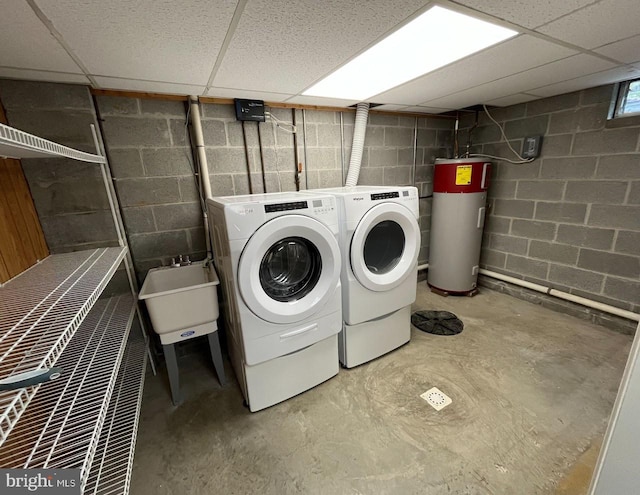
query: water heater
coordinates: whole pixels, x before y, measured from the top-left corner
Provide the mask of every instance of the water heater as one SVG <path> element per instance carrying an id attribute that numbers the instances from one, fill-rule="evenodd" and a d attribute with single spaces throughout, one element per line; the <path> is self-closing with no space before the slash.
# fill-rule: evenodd
<path id="1" fill-rule="evenodd" d="M 492 163 L 474 158 L 462 159 L 436 159 L 434 171 L 432 214 L 430 236 L 429 264 L 427 282 L 432 289 L 443 294 L 474 295 L 476 290 L 480 254 L 486 210 L 487 193 Z"/>

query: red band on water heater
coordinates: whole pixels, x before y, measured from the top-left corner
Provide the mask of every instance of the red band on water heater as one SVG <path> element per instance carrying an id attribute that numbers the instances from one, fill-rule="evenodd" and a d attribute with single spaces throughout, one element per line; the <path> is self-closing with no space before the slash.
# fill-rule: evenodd
<path id="1" fill-rule="evenodd" d="M 434 169 L 434 178 L 433 193 L 474 193 L 483 192 L 487 190 L 489 186 L 491 167 L 491 163 L 486 161 L 468 162 L 464 161 L 440 161 L 436 162 Z"/>

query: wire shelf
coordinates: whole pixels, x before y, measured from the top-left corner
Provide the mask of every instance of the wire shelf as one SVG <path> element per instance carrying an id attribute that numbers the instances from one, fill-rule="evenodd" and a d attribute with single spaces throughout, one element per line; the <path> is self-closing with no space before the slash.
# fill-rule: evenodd
<path id="1" fill-rule="evenodd" d="M 117 377 L 114 393 L 111 398 L 97 448 L 84 490 L 84 495 L 105 495 L 110 494 L 126 495 L 129 491 L 138 425 L 144 382 L 146 363 L 145 343 L 143 339 L 133 340 L 133 333 Z"/>
<path id="2" fill-rule="evenodd" d="M 81 468 L 81 481 L 86 481 L 113 390 L 117 373 L 125 348 L 135 309 L 134 299 L 130 293 L 97 302 L 61 355 L 56 365 L 62 369 L 62 377 L 42 385 L 41 389 L 0 449 L 0 468 Z"/>
<path id="3" fill-rule="evenodd" d="M 99 163 L 107 163 L 103 156 L 88 153 L 64 146 L 59 144 L 30 134 L 0 123 L 0 157 L 21 158 L 64 157 L 86 162 Z"/>
<path id="4" fill-rule="evenodd" d="M 22 274 L 0 287 L 0 379 L 22 372 L 53 366 L 78 327 L 108 283 L 126 253 L 126 248 L 117 247 L 55 255 L 50 256 Z M 37 386 L 0 393 L 0 446 L 5 441 L 11 430 L 38 390 Z"/>

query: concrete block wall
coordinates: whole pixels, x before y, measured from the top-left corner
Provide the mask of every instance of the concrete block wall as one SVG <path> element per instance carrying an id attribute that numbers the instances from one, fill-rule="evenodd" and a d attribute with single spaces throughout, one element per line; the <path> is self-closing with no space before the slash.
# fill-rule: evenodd
<path id="1" fill-rule="evenodd" d="M 416 185 L 421 198 L 420 203 L 421 250 L 419 256 L 419 264 L 426 263 L 428 259 L 431 216 L 431 202 L 433 171 L 433 164 L 436 158 L 447 158 L 452 156 L 452 145 L 454 121 L 449 118 L 401 116 L 382 114 L 372 111 L 369 116 L 366 134 L 359 185 Z M 351 154 L 355 113 L 344 113 L 346 170 Z"/>
<path id="2" fill-rule="evenodd" d="M 201 114 L 204 140 L 209 168 L 211 189 L 214 196 L 238 195 L 249 194 L 249 182 L 253 193 L 288 191 L 295 191 L 293 147 L 293 139 L 290 133 L 277 128 L 270 122 L 259 123 L 255 122 L 244 122 L 244 129 L 248 152 L 249 166 L 245 152 L 242 123 L 236 120 L 234 106 L 226 104 L 201 104 Z M 291 122 L 291 111 L 286 109 L 271 109 L 281 120 Z M 262 179 L 262 160 L 264 160 L 266 191 Z M 262 155 L 260 151 L 260 142 L 262 146 Z"/>
<path id="3" fill-rule="evenodd" d="M 518 165 L 497 160 L 489 193 L 490 211 L 486 224 L 481 263 L 482 267 L 557 288 L 578 295 L 636 312 L 640 311 L 640 119 L 631 118 L 606 121 L 613 89 L 610 85 L 497 109 L 490 112 L 504 128 L 516 150 L 521 151 L 524 136 L 543 135 L 542 153 L 539 159 L 531 163 Z M 473 152 L 514 158 L 501 138 L 499 128 L 482 111 L 477 129 L 472 134 Z M 467 129 L 473 124 L 474 116 L 467 115 L 460 126 Z M 464 131 L 460 134 L 461 143 L 466 143 L 468 134 Z"/>
<path id="4" fill-rule="evenodd" d="M 201 211 L 193 170 L 193 159 L 187 132 L 185 102 L 106 96 L 97 96 L 96 101 L 109 160 L 136 269 L 142 277 L 148 269 L 168 263 L 171 258 L 180 255 L 188 255 L 195 260 L 204 258 L 206 254 Z"/>
<path id="5" fill-rule="evenodd" d="M 371 112 L 367 128 L 359 184 L 368 185 L 412 185 L 414 178 L 414 142 L 417 136 L 415 183 L 423 197 L 432 194 L 432 165 L 435 157 L 451 157 L 453 120 L 444 118 L 420 118 L 389 115 Z M 312 189 L 343 186 L 351 153 L 355 113 L 350 111 L 340 112 L 308 110 L 298 110 L 295 117 L 298 142 L 298 159 L 303 165 L 303 171 L 300 175 L 300 187 Z M 212 191 L 214 195 L 248 194 L 247 166 L 241 124 L 236 121 L 233 105 L 204 104 L 202 113 L 204 138 L 209 166 Z M 293 138 L 290 132 L 274 125 L 273 120 L 258 124 L 250 122 L 245 123 L 253 192 L 263 192 L 260 150 L 258 146 L 258 126 L 260 131 L 265 171 L 267 192 L 295 190 L 295 160 Z M 425 197 L 420 204 L 420 221 L 422 236 L 421 263 L 427 262 L 428 250 L 431 200 Z M 270 108 L 270 112 L 281 122 L 293 124 L 292 109 Z"/>
<path id="6" fill-rule="evenodd" d="M 186 127 L 187 108 L 183 102 L 140 99 L 99 95 L 96 100 L 104 137 L 137 271 L 142 278 L 149 268 L 167 263 L 176 254 L 188 254 L 195 260 L 205 256 L 205 247 L 201 216 L 192 168 L 192 158 Z M 208 160 L 212 193 L 217 196 L 249 194 L 249 179 L 254 193 L 264 192 L 261 169 L 264 161 L 266 192 L 295 191 L 295 167 L 294 140 L 286 123 L 293 123 L 292 109 L 272 108 L 268 110 L 283 124 L 279 128 L 271 121 L 263 123 L 245 122 L 250 175 L 247 174 L 247 161 L 241 123 L 236 120 L 232 104 L 202 104 L 203 136 Z M 399 117 L 372 113 L 368 128 L 360 183 L 371 185 L 411 185 L 413 178 L 413 140 L 418 136 L 416 184 L 427 196 L 431 191 L 431 164 L 434 156 L 449 156 L 453 123 L 450 119 Z M 295 112 L 298 137 L 298 161 L 304 165 L 300 178 L 300 189 L 342 186 L 347 169 L 353 132 L 354 112 L 297 110 Z M 423 243 L 419 261 L 426 262 L 428 251 L 428 232 L 430 220 L 430 198 L 421 201 L 421 223 Z"/>
<path id="7" fill-rule="evenodd" d="M 99 166 L 64 158 L 22 159 L 22 164 L 50 251 L 55 253 L 117 245 L 117 238 Z M 6 80 L 0 79 L 0 99 L 5 107 L 10 125 L 16 128 L 65 145 L 91 153 L 96 152 L 89 124 L 98 125 L 89 89 L 85 86 Z"/>
<path id="8" fill-rule="evenodd" d="M 88 124 L 99 119 L 136 269 L 142 279 L 148 269 L 168 262 L 173 255 L 188 254 L 195 260 L 205 256 L 205 246 L 202 219 L 192 166 L 193 159 L 186 128 L 187 108 L 185 102 L 97 95 L 94 103 L 88 89 L 82 86 L 2 80 L 0 85 L 11 123 L 17 127 L 80 149 L 94 151 Z M 48 241 L 54 250 L 83 249 L 108 242 L 114 244 L 116 238 L 98 168 L 69 160 L 25 161 L 24 165 Z M 432 164 L 435 157 L 451 156 L 452 119 L 402 117 L 371 112 L 367 131 L 360 183 L 367 185 L 408 185 L 414 180 L 414 140 L 417 146 L 415 156 L 415 182 L 422 196 L 431 195 Z M 298 137 L 298 160 L 303 166 L 300 183 L 301 189 L 342 186 L 350 158 L 355 112 L 321 111 L 295 109 Z M 210 181 L 213 195 L 238 195 L 250 192 L 241 123 L 236 122 L 233 105 L 202 104 L 203 132 L 210 170 Z M 267 192 L 295 190 L 295 159 L 292 134 L 270 122 L 258 124 L 247 122 L 245 127 L 253 192 L 263 192 L 261 158 L 264 162 Z M 420 201 L 420 221 L 423 245 L 420 255 L 421 264 L 427 261 L 431 199 L 425 198 Z M 281 122 L 293 123 L 292 109 L 272 108 L 270 112 Z"/>

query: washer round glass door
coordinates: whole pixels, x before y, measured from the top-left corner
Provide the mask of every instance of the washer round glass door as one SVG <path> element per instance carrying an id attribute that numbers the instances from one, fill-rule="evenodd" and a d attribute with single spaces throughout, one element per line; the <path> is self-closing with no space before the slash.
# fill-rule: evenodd
<path id="1" fill-rule="evenodd" d="M 260 227 L 248 241 L 239 260 L 238 271 L 238 284 L 243 300 L 252 312 L 262 319 L 275 323 L 289 323 L 303 320 L 320 310 L 334 293 L 339 279 L 340 269 L 340 250 L 334 235 L 324 224 L 312 218 L 301 215 L 292 214 L 281 216 L 269 221 Z"/>
<path id="2" fill-rule="evenodd" d="M 322 260 L 316 246 L 304 238 L 296 236 L 282 239 L 273 244 L 267 251 L 262 260 L 260 267 L 260 283 L 267 295 L 277 301 L 284 302 L 291 302 L 305 297 L 316 285 L 320 277 L 322 266 Z"/>
<path id="3" fill-rule="evenodd" d="M 417 260 L 420 243 L 420 230 L 414 215 L 409 209 L 396 203 L 382 203 L 373 207 L 363 216 L 355 230 L 352 238 L 350 254 L 351 266 L 354 273 L 359 282 L 368 289 L 376 291 L 385 291 L 395 288 L 403 282 L 415 267 Z"/>

